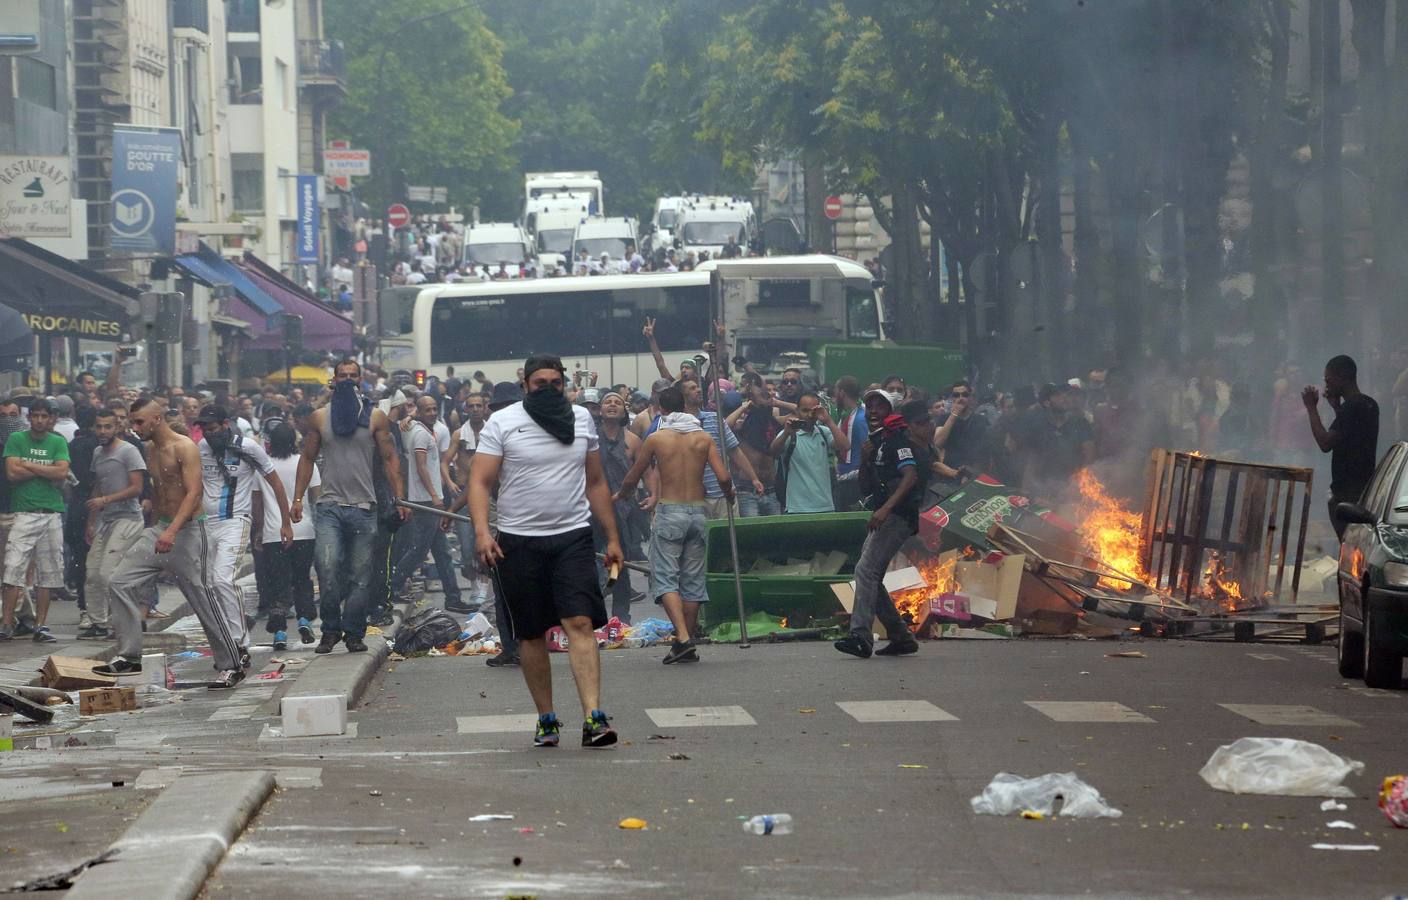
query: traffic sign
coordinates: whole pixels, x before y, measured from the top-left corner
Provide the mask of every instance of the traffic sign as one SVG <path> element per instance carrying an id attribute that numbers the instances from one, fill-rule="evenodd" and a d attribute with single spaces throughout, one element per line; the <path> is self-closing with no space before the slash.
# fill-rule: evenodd
<path id="1" fill-rule="evenodd" d="M 388 208 L 386 218 L 387 224 L 392 228 L 399 228 L 404 227 L 410 223 L 411 217 L 409 209 L 403 204 L 395 203 Z"/>
<path id="2" fill-rule="evenodd" d="M 824 204 L 824 213 L 827 218 L 833 220 L 839 219 L 842 213 L 843 206 L 841 197 L 833 195 L 827 197 Z"/>

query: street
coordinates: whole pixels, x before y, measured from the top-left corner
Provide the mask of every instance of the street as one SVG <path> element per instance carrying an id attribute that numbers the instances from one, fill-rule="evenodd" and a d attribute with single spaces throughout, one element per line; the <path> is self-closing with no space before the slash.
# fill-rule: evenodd
<path id="1" fill-rule="evenodd" d="M 207 882 L 207 897 L 334 896 L 410 893 L 416 896 L 643 896 L 673 889 L 708 896 L 892 896 L 941 894 L 1274 895 L 1391 894 L 1404 890 L 1403 839 L 1374 806 L 1380 779 L 1403 770 L 1403 695 L 1359 687 L 1336 676 L 1331 645 L 1032 640 L 928 642 L 916 658 L 859 660 L 842 656 L 823 643 L 703 647 L 700 665 L 661 668 L 659 647 L 603 652 L 604 703 L 623 739 L 614 750 L 577 747 L 575 700 L 564 655 L 553 658 L 564 746 L 550 751 L 530 748 L 532 708 L 517 670 L 485 668 L 481 658 L 427 657 L 391 662 L 351 715 L 355 736 L 285 739 L 268 734 L 284 684 L 338 659 L 291 648 L 283 681 L 252 681 L 229 695 L 188 692 L 186 701 L 121 717 L 116 746 L 8 754 L 0 784 L 0 842 L 7 882 L 61 870 L 103 849 L 152 795 L 133 784 L 174 781 L 173 765 L 188 774 L 237 769 L 271 770 L 280 784 Z M 1343 812 L 1321 812 L 1321 798 L 1238 796 L 1209 789 L 1197 772 L 1217 747 L 1244 736 L 1297 736 L 1367 764 Z M 1070 770 L 1095 787 L 1124 818 L 1027 820 L 974 815 L 968 803 L 1001 770 L 1029 776 Z M 796 833 L 758 838 L 744 833 L 739 820 L 760 813 L 791 813 Z M 1379 845 L 1380 851 L 1311 850 L 1315 843 Z M 647 821 L 642 832 L 617 828 L 627 816 Z M 512 820 L 468 821 L 484 814 L 513 815 Z M 1354 830 L 1326 828 L 1332 819 L 1352 822 Z M 1146 659 L 1107 655 L 1142 650 Z"/>

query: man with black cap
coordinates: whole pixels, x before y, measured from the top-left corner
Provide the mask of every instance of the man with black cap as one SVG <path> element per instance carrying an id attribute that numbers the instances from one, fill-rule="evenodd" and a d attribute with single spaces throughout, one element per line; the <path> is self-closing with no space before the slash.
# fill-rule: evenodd
<path id="1" fill-rule="evenodd" d="M 255 479 L 263 476 L 283 518 L 279 533 L 285 547 L 293 541 L 287 498 L 271 460 L 259 442 L 245 439 L 232 425 L 225 407 L 209 404 L 201 408 L 195 421 L 200 427 L 202 437 L 196 442 L 201 461 L 204 511 L 211 569 L 210 578 L 229 632 L 236 637 L 241 649 L 248 652 L 249 636 L 246 619 L 234 581 L 239 559 L 249 544 L 252 515 L 252 492 Z M 266 516 L 274 512 L 266 508 Z"/>
<path id="2" fill-rule="evenodd" d="M 554 711 L 546 632 L 560 623 L 565 633 L 583 715 L 582 746 L 601 747 L 616 743 L 617 737 L 600 705 L 600 661 L 593 631 L 609 621 L 596 575 L 591 523 L 594 517 L 606 532 L 605 564 L 618 570 L 624 560 L 593 421 L 585 408 L 571 406 L 565 395 L 565 369 L 557 356 L 530 357 L 525 364 L 526 399 L 493 414 L 482 433 L 470 474 L 469 503 L 476 534 L 476 550 L 485 566 L 494 568 L 508 614 L 507 629 L 519 642 L 520 662 L 539 716 L 534 746 L 551 747 L 559 743 L 560 724 Z M 489 520 L 490 495 L 497 486 L 498 536 L 491 532 Z"/>
<path id="3" fill-rule="evenodd" d="M 906 541 L 917 532 L 920 507 L 931 465 L 927 448 L 932 432 L 925 403 L 914 400 L 900 405 L 900 396 L 872 388 L 862 398 L 871 435 L 863 447 L 860 481 L 865 507 L 872 511 L 865 540 L 855 570 L 855 593 L 848 635 L 833 644 L 839 651 L 861 658 L 869 658 L 873 651 L 872 623 L 878 618 L 891 642 L 877 653 L 886 657 L 917 653 L 919 645 L 904 623 L 882 582 L 890 562 Z M 911 437 L 906 416 L 913 416 L 923 429 Z"/>

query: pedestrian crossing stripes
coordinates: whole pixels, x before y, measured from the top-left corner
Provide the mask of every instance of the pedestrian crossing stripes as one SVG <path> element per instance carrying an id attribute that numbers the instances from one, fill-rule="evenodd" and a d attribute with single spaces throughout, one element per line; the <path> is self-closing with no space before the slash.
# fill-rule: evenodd
<path id="1" fill-rule="evenodd" d="M 835 701 L 836 708 L 860 724 L 959 722 L 961 717 L 926 700 L 910 699 Z M 1118 702 L 1105 700 L 1061 701 L 1033 700 L 1023 704 L 1053 722 L 1092 724 L 1158 724 L 1157 719 Z M 1263 725 L 1297 727 L 1304 726 L 1357 727 L 1359 723 L 1309 706 L 1223 703 L 1217 705 L 1229 712 Z M 752 726 L 759 723 L 750 712 L 740 706 L 648 708 L 643 711 L 655 726 L 662 728 Z M 532 730 L 537 722 L 534 713 L 513 714 L 456 717 L 457 729 L 460 734 L 519 733 Z M 1389 692 L 1379 692 L 1386 696 L 1397 696 Z M 238 714 L 232 713 L 224 718 L 234 718 Z"/>

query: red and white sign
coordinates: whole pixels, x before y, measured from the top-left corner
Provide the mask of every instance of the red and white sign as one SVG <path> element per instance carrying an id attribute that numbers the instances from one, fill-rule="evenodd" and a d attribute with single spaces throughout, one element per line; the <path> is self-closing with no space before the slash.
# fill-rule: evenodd
<path id="1" fill-rule="evenodd" d="M 326 176 L 329 177 L 334 186 L 341 190 L 346 191 L 351 190 L 351 178 L 347 176 Z M 332 140 L 327 143 L 325 150 L 330 149 L 337 150 L 346 149 L 350 149 L 350 142 L 345 140 Z"/>
<path id="2" fill-rule="evenodd" d="M 843 208 L 842 199 L 838 196 L 833 195 L 827 197 L 824 204 L 824 213 L 827 218 L 831 220 L 836 220 L 840 218 Z"/>
<path id="3" fill-rule="evenodd" d="M 411 215 L 409 209 L 403 204 L 397 203 L 392 205 L 387 209 L 386 220 L 388 225 L 393 228 L 399 228 L 407 226 L 411 220 Z"/>
<path id="4" fill-rule="evenodd" d="M 324 151 L 324 174 L 332 178 L 347 177 L 366 177 L 371 175 L 370 150 L 348 149 L 327 147 Z"/>

